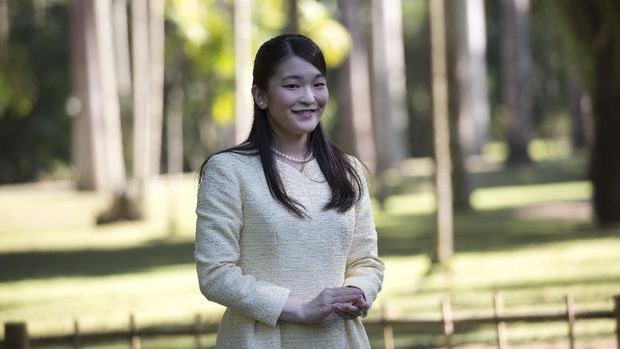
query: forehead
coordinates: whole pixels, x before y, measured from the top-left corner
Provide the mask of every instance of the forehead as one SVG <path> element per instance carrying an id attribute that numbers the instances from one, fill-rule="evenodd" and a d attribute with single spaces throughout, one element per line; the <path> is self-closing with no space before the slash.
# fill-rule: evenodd
<path id="1" fill-rule="evenodd" d="M 275 72 L 274 78 L 278 80 L 292 77 L 297 78 L 305 78 L 312 79 L 318 76 L 324 76 L 315 66 L 303 59 L 297 56 L 291 56 L 278 65 Z"/>

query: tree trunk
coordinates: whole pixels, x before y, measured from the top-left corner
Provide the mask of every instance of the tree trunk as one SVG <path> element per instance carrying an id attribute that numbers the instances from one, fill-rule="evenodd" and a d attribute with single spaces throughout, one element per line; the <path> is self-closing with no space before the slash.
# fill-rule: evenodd
<path id="1" fill-rule="evenodd" d="M 343 63 L 340 100 L 342 109 L 341 116 L 344 126 L 344 130 L 347 134 L 348 141 L 345 142 L 349 151 L 358 157 L 374 172 L 376 165 L 376 150 L 373 135 L 373 126 L 371 110 L 369 81 L 368 52 L 365 42 L 365 33 L 360 22 L 360 5 L 358 0 L 339 0 L 342 16 L 342 21 L 351 34 L 353 43 L 349 58 Z"/>
<path id="2" fill-rule="evenodd" d="M 486 83 L 486 34 L 484 4 L 482 0 L 461 1 L 450 2 L 450 13 L 451 23 L 450 37 L 454 38 L 452 47 L 456 49 L 452 66 L 455 70 L 456 86 L 458 93 L 457 113 L 460 121 L 458 133 L 465 157 L 480 153 L 488 138 L 489 116 L 489 107 Z"/>
<path id="3" fill-rule="evenodd" d="M 180 83 L 173 86 L 168 96 L 167 127 L 167 169 L 169 174 L 183 173 L 183 113 L 184 93 Z"/>
<path id="4" fill-rule="evenodd" d="M 117 82 L 119 94 L 121 101 L 121 105 L 129 101 L 131 97 L 131 75 L 130 64 L 129 39 L 127 9 L 127 0 L 113 0 L 113 16 L 114 46 Z"/>
<path id="5" fill-rule="evenodd" d="M 502 0 L 501 4 L 502 10 L 502 37 L 501 44 L 502 78 L 502 98 L 508 114 L 508 126 L 507 133 L 508 153 L 507 164 L 518 164 L 527 163 L 531 161 L 528 151 L 528 146 L 531 135 L 531 104 L 528 87 L 530 63 L 529 30 L 529 0 Z"/>
<path id="6" fill-rule="evenodd" d="M 169 235 L 176 235 L 179 230 L 180 217 L 182 216 L 179 210 L 182 198 L 181 193 L 183 166 L 183 108 L 184 94 L 181 85 L 180 77 L 178 77 L 175 82 L 168 96 L 167 111 L 167 121 L 166 125 L 168 185 L 169 201 L 168 199 L 169 231 Z"/>
<path id="7" fill-rule="evenodd" d="M 74 4 L 72 15 L 72 61 L 74 92 L 81 104 L 81 111 L 74 120 L 73 137 L 73 154 L 77 185 L 79 189 L 102 190 L 117 194 L 123 192 L 126 186 L 118 102 L 114 70 L 113 51 L 111 38 L 110 7 L 108 1 L 76 0 Z"/>
<path id="8" fill-rule="evenodd" d="M 1 64 L 7 52 L 8 46 L 8 42 L 10 30 L 10 18 L 9 11 L 8 0 L 0 0 L 0 62 Z"/>
<path id="9" fill-rule="evenodd" d="M 452 208 L 456 211 L 466 211 L 471 209 L 470 200 L 471 191 L 469 174 L 466 169 L 465 162 L 468 156 L 467 152 L 473 138 L 473 129 L 471 121 L 471 105 L 470 92 L 466 91 L 468 82 L 460 79 L 470 74 L 468 45 L 467 14 L 466 10 L 468 1 L 444 2 L 445 10 L 446 50 L 447 68 L 446 66 L 447 80 L 448 123 L 451 164 Z"/>
<path id="10" fill-rule="evenodd" d="M 136 202 L 137 209 L 142 213 L 144 195 L 150 179 L 151 159 L 152 154 L 150 136 L 151 138 L 151 103 L 150 84 L 149 33 L 148 16 L 149 12 L 147 0 L 131 0 L 131 7 L 132 47 L 133 103 L 134 130 L 133 141 L 133 198 Z"/>
<path id="11" fill-rule="evenodd" d="M 35 26 L 40 27 L 44 27 L 46 23 L 46 9 L 48 5 L 47 4 L 48 0 L 32 0 L 32 8 L 34 16 L 33 17 L 34 22 Z"/>
<path id="12" fill-rule="evenodd" d="M 112 33 L 111 12 L 111 5 L 110 0 L 94 0 L 97 30 L 97 43 L 100 73 L 99 77 L 102 88 L 102 99 L 104 143 L 104 164 L 107 174 L 108 189 L 116 195 L 124 194 L 126 187 L 126 172 L 124 163 L 119 101 L 116 78 L 116 72 L 114 58 L 114 49 Z"/>
<path id="13" fill-rule="evenodd" d="M 584 81 L 588 82 L 589 91 L 591 96 L 594 132 L 590 165 L 590 174 L 593 186 L 593 195 L 592 199 L 596 223 L 602 226 L 620 225 L 620 158 L 618 154 L 620 147 L 620 81 L 620 52 L 617 44 L 620 40 L 620 28 L 616 24 L 620 19 L 620 11 L 615 0 L 586 1 L 574 0 L 565 2 L 558 7 L 564 11 L 566 20 L 573 32 L 574 37 L 580 46 L 580 60 L 583 64 Z"/>
<path id="14" fill-rule="evenodd" d="M 78 173 L 78 176 L 84 174 L 87 176 L 77 178 L 88 181 L 79 189 L 102 190 L 106 187 L 105 165 L 103 159 L 104 144 L 105 138 L 103 132 L 103 127 L 102 123 L 103 115 L 103 104 L 98 65 L 99 61 L 98 51 L 96 45 L 96 30 L 94 8 L 94 4 L 89 0 L 77 0 L 83 3 L 84 7 L 84 48 L 86 75 L 85 101 L 87 111 L 84 115 L 87 119 L 85 124 L 87 128 L 85 134 L 89 146 L 84 148 L 89 150 L 85 160 L 84 165 L 89 167 L 82 173 Z"/>
<path id="15" fill-rule="evenodd" d="M 448 2 L 447 15 L 450 20 L 447 24 L 448 36 L 448 54 L 450 63 L 448 67 L 449 82 L 449 92 L 451 147 L 453 171 L 452 175 L 454 199 L 454 208 L 460 210 L 471 210 L 470 197 L 473 189 L 470 176 L 466 165 L 469 158 L 473 155 L 481 153 L 482 148 L 486 142 L 489 124 L 489 106 L 487 97 L 485 52 L 486 48 L 484 3 L 480 0 Z"/>
<path id="16" fill-rule="evenodd" d="M 91 34 L 93 30 L 92 12 L 85 0 L 74 0 L 72 4 L 71 13 L 71 61 L 73 97 L 79 101 L 80 107 L 79 112 L 72 120 L 72 160 L 74 177 L 78 189 L 87 190 L 94 190 L 98 188 L 97 163 L 95 155 L 95 147 L 97 134 L 92 134 L 90 125 L 93 121 L 90 104 L 91 98 L 89 91 L 89 66 L 94 63 L 88 61 L 87 49 L 92 50 L 93 38 Z"/>
<path id="17" fill-rule="evenodd" d="M 285 33 L 299 33 L 299 23 L 298 4 L 298 0 L 286 0 L 285 3 L 285 9 L 287 13 L 287 21 L 285 29 Z"/>
<path id="18" fill-rule="evenodd" d="M 251 94 L 252 74 L 252 70 L 251 66 L 252 56 L 251 50 L 252 44 L 252 31 L 251 14 L 252 0 L 235 0 L 235 82 L 236 86 L 235 103 L 235 142 L 240 143 L 248 137 L 251 128 L 253 116 L 253 98 Z"/>
<path id="19" fill-rule="evenodd" d="M 161 163 L 162 143 L 163 108 L 164 76 L 164 0 L 149 0 L 148 5 L 149 11 L 148 24 L 149 32 L 148 36 L 149 50 L 150 54 L 149 61 L 149 100 L 150 106 L 149 110 L 150 126 L 150 163 L 149 176 L 157 176 L 160 172 Z"/>
<path id="20" fill-rule="evenodd" d="M 402 22 L 402 5 L 400 0 L 385 1 L 381 0 L 372 0 L 372 72 L 371 83 L 373 123 L 377 156 L 376 170 L 380 185 L 377 197 L 381 203 L 390 193 L 388 188 L 382 184 L 384 175 L 388 169 L 397 169 L 400 163 L 405 157 L 407 153 L 405 138 L 408 124 L 406 97 L 406 84 Z"/>
<path id="21" fill-rule="evenodd" d="M 434 141 L 436 198 L 437 204 L 436 218 L 437 230 L 436 248 L 434 260 L 439 263 L 446 263 L 453 255 L 453 222 L 452 197 L 450 142 L 448 107 L 448 86 L 446 56 L 445 8 L 443 0 L 435 0 L 430 3 L 431 42 L 432 72 L 433 119 Z"/>
<path id="22" fill-rule="evenodd" d="M 132 184 L 126 202 L 134 217 L 139 218 L 144 217 L 144 202 L 152 177 L 160 173 L 162 128 L 163 119 L 164 49 L 164 5 L 163 0 L 131 0 L 131 32 L 132 36 L 131 45 L 132 55 L 133 97 L 133 169 Z"/>
<path id="23" fill-rule="evenodd" d="M 592 96 L 593 104 L 595 135 L 591 158 L 591 176 L 593 184 L 593 198 L 594 210 L 598 224 L 602 226 L 620 224 L 620 158 L 618 154 L 620 150 L 620 74 L 620 54 L 617 48 L 617 42 L 609 38 L 594 54 L 594 83 Z M 620 35 L 615 35 L 616 40 Z"/>
<path id="24" fill-rule="evenodd" d="M 127 4 L 127 0 L 113 0 L 113 22 L 114 42 L 115 62 L 121 117 L 121 126 L 124 145 L 130 145 L 132 141 L 133 128 L 132 119 L 132 92 L 131 69 L 131 57 L 129 49 L 129 37 Z M 133 164 L 133 155 L 131 151 L 124 151 L 125 164 Z"/>
<path id="25" fill-rule="evenodd" d="M 591 149 L 593 136 L 592 123 L 591 102 L 589 97 L 581 85 L 573 75 L 569 79 L 569 99 L 568 103 L 569 107 L 571 129 L 570 130 L 571 146 L 574 153 L 576 153 L 586 149 Z"/>

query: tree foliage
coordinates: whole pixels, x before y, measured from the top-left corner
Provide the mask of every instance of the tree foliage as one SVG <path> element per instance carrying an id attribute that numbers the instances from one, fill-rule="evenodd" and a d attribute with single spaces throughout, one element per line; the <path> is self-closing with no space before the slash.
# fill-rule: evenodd
<path id="1" fill-rule="evenodd" d="M 69 0 L 56 0 L 43 2 L 14 0 L 8 2 L 10 26 L 8 49 L 0 55 L 0 183 L 37 180 L 50 174 L 66 178 L 70 166 L 71 114 L 80 106 L 70 102 L 69 43 Z M 208 153 L 229 145 L 231 124 L 234 117 L 234 68 L 233 0 L 166 0 L 166 91 L 179 86 L 184 93 L 183 104 L 185 139 L 185 167 L 195 169 Z M 315 0 L 304 0 L 299 3 L 301 31 L 316 40 L 323 48 L 330 67 L 335 67 L 344 59 L 351 45 L 348 33 L 336 20 L 330 8 Z M 287 17 L 284 0 L 262 0 L 252 8 L 254 50 L 265 40 L 283 30 Z"/>
<path id="2" fill-rule="evenodd" d="M 1 53 L 0 64 L 0 182 L 32 181 L 70 166 L 71 114 L 78 106 L 70 101 L 68 0 L 28 1 L 8 0 L 10 25 L 9 49 Z M 207 154 L 230 144 L 235 93 L 234 86 L 233 0 L 166 0 L 166 95 L 177 86 L 183 91 L 185 170 L 197 168 Z M 592 86 L 595 64 L 590 54 L 606 40 L 618 40 L 614 33 L 618 26 L 614 13 L 617 2 L 609 0 L 596 2 L 532 0 L 531 42 L 533 58 L 531 83 L 536 137 L 558 137 L 566 132 L 567 73 L 579 69 L 584 86 Z M 428 31 L 428 0 L 403 1 L 403 9 L 409 114 L 408 142 L 413 156 L 427 156 L 431 154 L 430 69 Z M 334 69 L 347 54 L 351 44 L 350 36 L 336 20 L 338 9 L 334 1 L 298 0 L 300 30 L 314 39 L 324 50 L 334 78 L 338 73 Z M 496 1 L 485 1 L 488 47 L 487 54 L 489 93 L 492 110 L 492 140 L 502 140 L 505 121 L 499 99 L 500 92 L 498 68 L 499 16 Z M 252 7 L 254 51 L 266 39 L 284 30 L 288 16 L 285 0 L 261 0 Z M 582 37 L 588 33 L 586 16 L 598 12 L 597 35 Z M 617 74 L 617 67 L 607 75 Z M 574 30 L 583 34 L 573 35 Z"/>
<path id="3" fill-rule="evenodd" d="M 4 57 L 0 62 L 0 183 L 37 180 L 47 173 L 67 168 L 70 160 L 70 118 L 66 111 L 65 104 L 69 96 L 70 87 L 68 47 L 68 10 L 65 3 L 58 1 L 49 3 L 45 11 L 45 16 L 37 18 L 30 2 L 12 1 L 9 5 L 10 32 L 7 52 L 2 53 Z"/>
<path id="4" fill-rule="evenodd" d="M 233 23 L 234 13 L 233 0 L 206 0 L 168 0 L 167 14 L 169 30 L 166 39 L 167 87 L 171 89 L 173 84 L 180 84 L 185 95 L 184 108 L 184 142 L 185 154 L 190 169 L 197 169 L 207 154 L 230 145 L 234 142 L 232 130 L 234 114 L 235 99 Z M 315 0 L 304 0 L 299 2 L 300 32 L 312 38 L 323 50 L 329 68 L 337 67 L 345 58 L 351 48 L 351 37 L 343 26 L 334 19 L 334 15 L 326 6 Z M 266 0 L 251 9 L 252 13 L 253 52 L 268 38 L 281 32 L 286 25 L 287 14 L 284 0 Z"/>

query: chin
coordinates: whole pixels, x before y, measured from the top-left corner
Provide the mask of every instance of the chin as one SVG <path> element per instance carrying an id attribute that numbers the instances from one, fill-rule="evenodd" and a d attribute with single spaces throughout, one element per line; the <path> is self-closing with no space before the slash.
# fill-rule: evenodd
<path id="1" fill-rule="evenodd" d="M 294 134 L 296 134 L 299 136 L 307 135 L 314 131 L 315 128 L 297 128 L 299 129 L 295 130 Z"/>
<path id="2" fill-rule="evenodd" d="M 316 121 L 311 123 L 309 122 L 304 123 L 298 126 L 298 129 L 300 133 L 304 134 L 308 134 L 315 130 L 319 123 L 319 122 L 317 119 Z"/>

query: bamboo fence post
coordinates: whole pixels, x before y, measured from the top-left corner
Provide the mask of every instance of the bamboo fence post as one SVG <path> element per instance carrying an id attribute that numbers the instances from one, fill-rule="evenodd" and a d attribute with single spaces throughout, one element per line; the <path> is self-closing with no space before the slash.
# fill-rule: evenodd
<path id="1" fill-rule="evenodd" d="M 575 318 L 574 303 L 573 298 L 571 294 L 566 294 L 565 299 L 566 311 L 568 326 L 569 349 L 575 349 L 574 327 L 575 323 Z"/>
<path id="2" fill-rule="evenodd" d="M 195 327 L 194 325 L 195 333 L 195 341 L 196 349 L 201 349 L 201 343 L 202 323 L 202 317 L 200 313 L 195 314 Z"/>
<path id="3" fill-rule="evenodd" d="M 30 349 L 29 338 L 26 323 L 5 323 L 5 330 L 4 349 Z"/>
<path id="4" fill-rule="evenodd" d="M 502 311 L 503 305 L 503 299 L 501 293 L 497 292 L 493 296 L 494 315 L 496 327 L 497 339 L 497 344 L 499 349 L 506 349 L 507 347 L 506 329 L 505 322 L 499 320 Z"/>
<path id="5" fill-rule="evenodd" d="M 74 349 L 78 349 L 81 347 L 80 338 L 80 330 L 79 323 L 77 319 L 74 319 L 73 325 L 74 330 L 73 335 L 73 345 Z"/>
<path id="6" fill-rule="evenodd" d="M 452 336 L 454 332 L 454 328 L 453 319 L 450 302 L 450 299 L 447 295 L 442 298 L 441 304 L 442 316 L 445 345 L 446 348 L 451 349 L 452 347 Z"/>
<path id="7" fill-rule="evenodd" d="M 140 349 L 141 347 L 141 343 L 140 338 L 138 334 L 138 328 L 134 314 L 130 314 L 130 334 L 131 338 L 130 341 L 130 345 L 131 349 Z"/>
<path id="8" fill-rule="evenodd" d="M 614 302 L 614 311 L 616 323 L 616 330 L 617 348 L 620 349 L 620 294 L 613 296 Z"/>
<path id="9" fill-rule="evenodd" d="M 381 307 L 381 319 L 383 330 L 384 345 L 384 349 L 394 349 L 394 342 L 393 329 L 391 325 L 387 324 L 389 316 L 389 312 L 388 308 L 387 303 L 383 303 Z"/>

